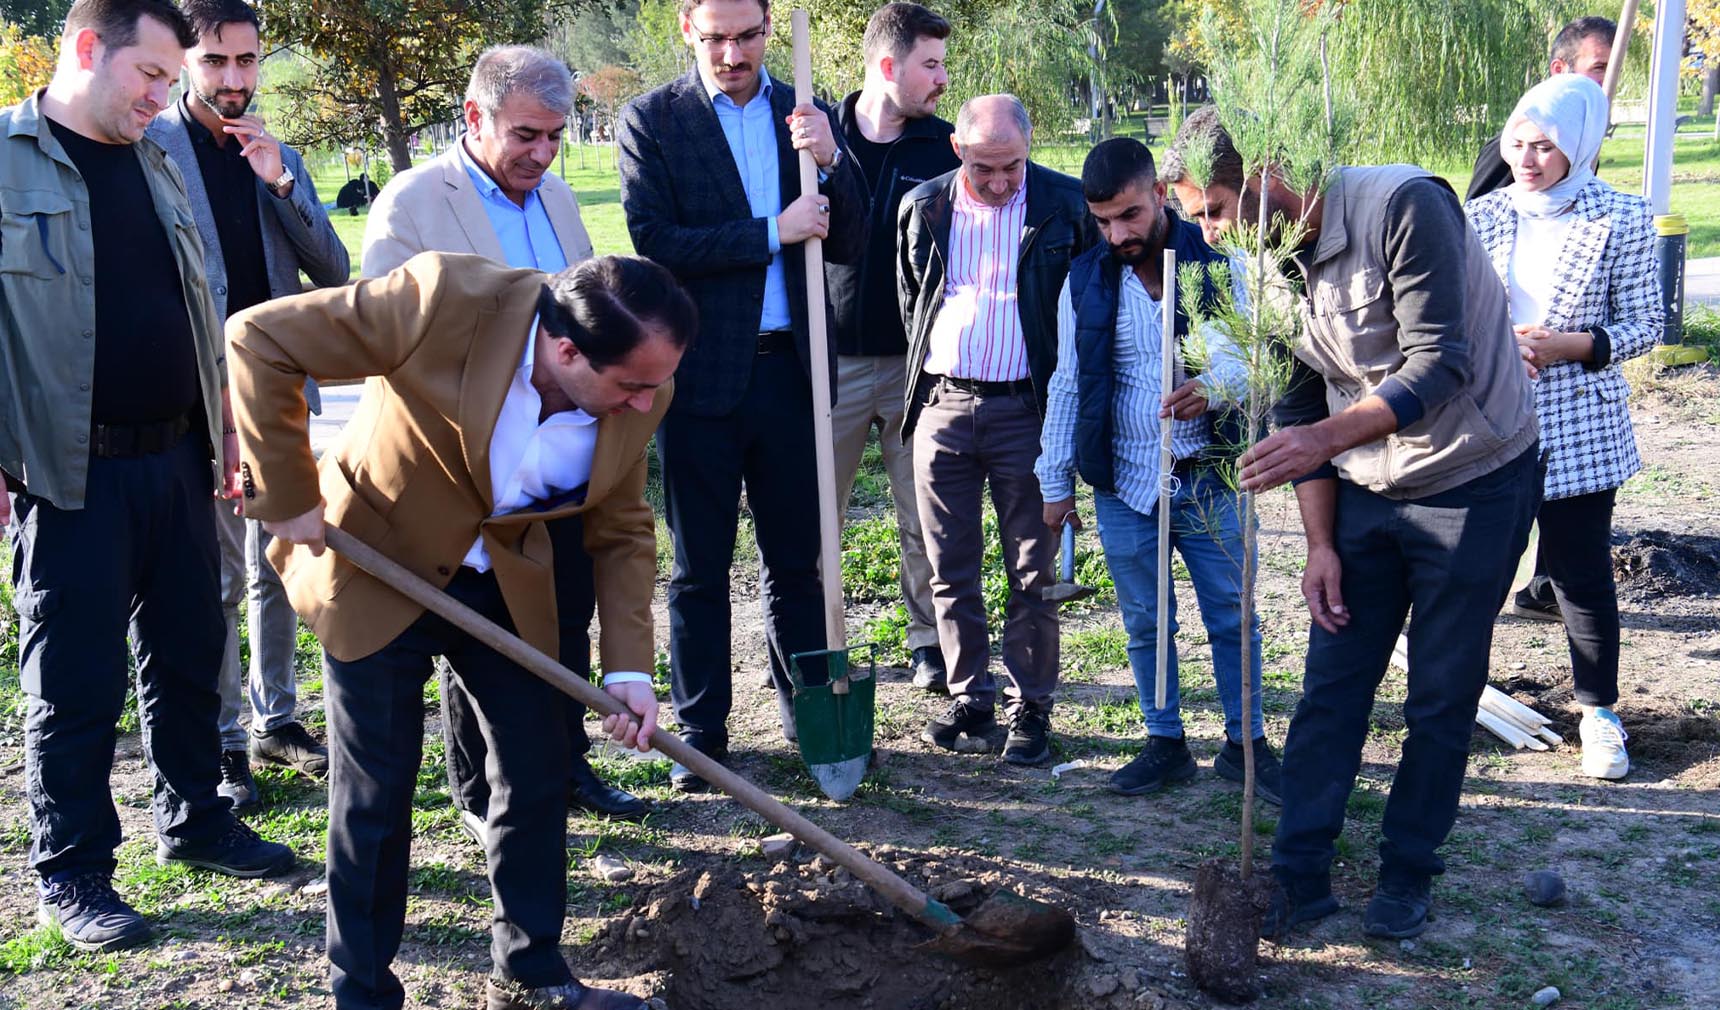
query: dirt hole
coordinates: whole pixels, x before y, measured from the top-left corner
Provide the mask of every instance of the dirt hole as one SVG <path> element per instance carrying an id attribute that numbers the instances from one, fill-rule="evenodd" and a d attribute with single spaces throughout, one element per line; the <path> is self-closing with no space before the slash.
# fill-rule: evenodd
<path id="1" fill-rule="evenodd" d="M 972 967 L 920 948 L 930 932 L 893 908 L 832 861 L 803 854 L 765 869 L 749 870 L 718 864 L 684 871 L 645 892 L 631 910 L 611 920 L 595 942 L 598 975 L 618 978 L 659 971 L 667 975 L 664 1001 L 670 1010 L 732 1010 L 739 1007 L 789 1007 L 825 1010 L 1075 1010 L 1187 1010 L 1186 1004 L 1152 985 L 1143 972 L 1099 961 L 1080 939 L 1052 959 L 1008 969 Z M 959 912 L 971 910 L 1003 886 L 1027 897 L 1060 905 L 1082 919 L 1093 909 L 1116 907 L 1108 884 L 1024 873 L 978 856 L 941 858 L 901 854 L 886 849 L 873 856 Z"/>

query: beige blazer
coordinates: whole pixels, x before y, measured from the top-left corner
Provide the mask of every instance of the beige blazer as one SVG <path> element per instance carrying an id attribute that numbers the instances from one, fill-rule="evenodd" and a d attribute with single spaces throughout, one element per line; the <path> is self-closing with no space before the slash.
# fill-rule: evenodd
<path id="1" fill-rule="evenodd" d="M 378 196 L 369 213 L 364 236 L 361 271 L 364 277 L 380 277 L 420 252 L 470 253 L 504 263 L 503 251 L 477 191 L 460 158 L 457 144 L 441 155 L 394 177 Z M 538 193 L 569 265 L 593 256 L 593 247 L 581 219 L 577 199 L 569 186 L 557 175 L 546 172 Z"/>
<path id="2" fill-rule="evenodd" d="M 326 501 L 326 519 L 438 586 L 446 586 L 476 538 L 483 537 L 513 623 L 522 637 L 553 657 L 559 651 L 552 551 L 545 520 L 581 513 L 585 548 L 592 558 L 603 670 L 650 670 L 653 659 L 652 597 L 656 561 L 654 514 L 644 498 L 647 444 L 673 395 L 669 386 L 658 391 L 649 414 L 630 411 L 601 418 L 585 498 L 555 510 L 495 516 L 488 452 L 497 419 L 529 333 L 544 275 L 472 256 L 428 253 L 383 277 L 270 301 L 233 316 L 227 324 L 230 387 L 242 453 L 243 506 L 247 517 L 283 521 Z M 269 551 L 295 609 L 333 657 L 347 662 L 370 654 L 388 644 L 422 614 L 422 608 L 327 550 L 320 558 L 276 540 Z M 368 380 L 355 414 L 318 463 L 311 455 L 303 393 L 304 377 Z"/>

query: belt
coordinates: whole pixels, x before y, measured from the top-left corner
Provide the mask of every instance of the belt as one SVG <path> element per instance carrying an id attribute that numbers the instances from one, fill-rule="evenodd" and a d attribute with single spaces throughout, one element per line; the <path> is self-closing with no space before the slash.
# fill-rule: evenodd
<path id="1" fill-rule="evenodd" d="M 761 355 L 774 354 L 793 354 L 796 350 L 796 344 L 793 330 L 772 330 L 761 332 L 758 336 L 757 349 L 756 353 Z"/>
<path id="2" fill-rule="evenodd" d="M 933 377 L 937 384 L 981 396 L 1009 396 L 1033 393 L 1031 378 L 1003 381 L 988 381 L 941 375 Z"/>
<path id="3" fill-rule="evenodd" d="M 93 456 L 106 458 L 123 457 L 134 457 L 159 453 L 171 448 L 191 427 L 191 414 L 187 413 L 171 420 L 136 424 L 91 424 L 90 451 Z"/>

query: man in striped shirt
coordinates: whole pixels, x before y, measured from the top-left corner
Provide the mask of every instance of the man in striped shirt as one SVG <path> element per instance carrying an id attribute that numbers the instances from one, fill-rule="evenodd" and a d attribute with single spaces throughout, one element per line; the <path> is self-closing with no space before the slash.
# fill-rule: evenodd
<path id="1" fill-rule="evenodd" d="M 1246 396 L 1248 369 L 1234 345 L 1212 326 L 1189 338 L 1187 317 L 1178 306 L 1174 326 L 1178 348 L 1173 389 L 1161 389 L 1163 250 L 1175 249 L 1178 263 L 1221 267 L 1225 258 L 1205 244 L 1199 227 L 1172 214 L 1148 148 L 1132 138 L 1116 138 L 1096 146 L 1084 163 L 1082 181 L 1086 201 L 1106 242 L 1076 259 L 1058 302 L 1059 361 L 1051 384 L 1038 473 L 1047 527 L 1081 523 L 1075 511 L 1074 479 L 1077 473 L 1093 487 L 1101 540 L 1116 588 L 1149 742 L 1140 754 L 1110 777 L 1110 790 L 1125 795 L 1145 795 L 1196 775 L 1179 709 L 1175 641 L 1168 652 L 1166 707 L 1155 707 L 1160 481 L 1170 480 L 1171 540 L 1187 566 L 1210 642 L 1216 686 L 1225 717 L 1226 743 L 1213 762 L 1218 775 L 1240 783 L 1243 775 L 1241 683 L 1243 535 L 1237 494 L 1213 465 L 1234 443 L 1220 410 Z M 1255 739 L 1257 793 L 1271 804 L 1279 803 L 1279 763 L 1262 736 L 1260 634 L 1257 619 L 1249 626 L 1252 694 L 1247 730 Z M 1171 424 L 1172 474 L 1161 474 L 1159 442 L 1162 424 Z M 1210 305 L 1223 269 L 1204 284 L 1201 298 Z M 1202 375 L 1184 374 L 1193 361 L 1202 362 Z M 1176 634 L 1175 600 L 1172 596 L 1169 633 Z"/>
<path id="2" fill-rule="evenodd" d="M 909 337 L 905 439 L 912 438 L 917 503 L 930 566 L 934 610 L 952 701 L 946 713 L 930 722 L 922 739 L 949 750 L 991 750 L 998 687 L 989 670 L 990 646 L 983 586 L 982 494 L 989 483 L 1010 587 L 1001 652 L 1008 683 L 1009 730 L 1003 757 L 1014 764 L 1040 764 L 1049 758 L 1050 713 L 1059 667 L 1057 610 L 1040 595 L 1053 581 L 1055 541 L 1042 522 L 1038 484 L 1033 475 L 1048 382 L 1056 366 L 1056 302 L 1071 260 L 1096 240 L 1077 181 L 1028 161 L 1031 119 L 1014 95 L 973 98 L 961 108 L 952 140 L 962 167 L 920 185 L 904 199 L 899 212 L 897 273 L 904 321 Z"/>

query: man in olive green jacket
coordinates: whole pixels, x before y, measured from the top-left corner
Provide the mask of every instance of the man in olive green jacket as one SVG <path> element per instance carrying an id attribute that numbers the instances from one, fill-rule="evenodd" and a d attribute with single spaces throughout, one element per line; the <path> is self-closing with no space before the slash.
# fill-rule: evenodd
<path id="1" fill-rule="evenodd" d="M 193 32 L 171 0 L 77 0 L 68 15 L 56 74 L 46 89 L 0 113 L 0 458 L 9 495 L 0 502 L 0 521 L 11 521 L 20 678 L 27 698 L 25 751 L 32 834 L 30 865 L 41 875 L 39 912 L 81 950 L 103 950 L 143 943 L 151 929 L 110 886 L 121 830 L 108 785 L 117 723 L 129 684 L 127 638 L 135 645 L 144 740 L 153 774 L 157 856 L 245 877 L 286 872 L 294 862 L 288 847 L 264 841 L 232 816 L 229 801 L 218 796 L 217 675 L 225 642 L 210 495 L 236 493 L 237 445 L 227 408 L 220 337 L 198 237 L 180 175 L 143 131 L 162 106 Z"/>

